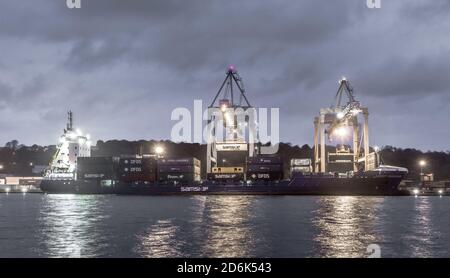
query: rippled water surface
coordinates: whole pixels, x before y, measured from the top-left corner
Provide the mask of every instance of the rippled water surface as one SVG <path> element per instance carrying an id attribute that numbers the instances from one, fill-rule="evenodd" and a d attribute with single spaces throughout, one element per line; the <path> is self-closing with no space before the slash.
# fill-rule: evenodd
<path id="1" fill-rule="evenodd" d="M 0 257 L 245 257 L 366 257 L 369 244 L 379 244 L 382 257 L 450 257 L 450 197 L 324 197 L 302 196 L 204 196 L 182 197 L 100 196 L 22 194 L 0 194 Z"/>

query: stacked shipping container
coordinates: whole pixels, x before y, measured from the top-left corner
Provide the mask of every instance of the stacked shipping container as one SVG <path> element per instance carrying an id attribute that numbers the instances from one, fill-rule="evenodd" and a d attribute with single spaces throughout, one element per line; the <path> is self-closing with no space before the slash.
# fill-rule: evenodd
<path id="1" fill-rule="evenodd" d="M 118 168 L 119 179 L 124 182 L 146 182 L 153 183 L 156 181 L 157 167 L 157 162 L 155 157 L 124 157 L 119 159 L 119 170 Z"/>
<path id="2" fill-rule="evenodd" d="M 176 183 L 186 184 L 189 183 L 200 182 L 201 178 L 201 165 L 199 159 L 193 158 L 164 158 L 158 160 L 158 179 L 160 183 L 169 183 L 167 184 Z"/>
<path id="3" fill-rule="evenodd" d="M 91 179 L 104 180 L 111 180 L 117 178 L 117 172 L 115 169 L 115 163 L 116 159 L 109 157 L 77 157 L 77 179 L 83 179 L 87 180 Z"/>
<path id="4" fill-rule="evenodd" d="M 262 155 L 254 157 L 247 157 L 247 180 L 258 181 L 256 180 L 270 181 L 281 180 L 283 177 L 283 167 L 282 161 L 280 156 L 274 155 Z"/>

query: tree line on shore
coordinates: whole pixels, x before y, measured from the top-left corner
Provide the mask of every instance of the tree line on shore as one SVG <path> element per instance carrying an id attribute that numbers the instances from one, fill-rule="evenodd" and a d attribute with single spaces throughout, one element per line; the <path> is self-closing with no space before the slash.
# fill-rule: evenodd
<path id="1" fill-rule="evenodd" d="M 204 166 L 206 162 L 206 145 L 195 143 L 175 143 L 170 141 L 142 140 L 135 141 L 119 140 L 111 140 L 105 141 L 99 140 L 92 149 L 92 156 L 113 156 L 143 154 L 149 154 L 153 153 L 156 146 L 162 146 L 165 151 L 164 155 L 167 157 L 195 157 L 199 159 Z M 436 180 L 450 180 L 450 151 L 429 151 L 425 152 L 411 148 L 398 148 L 391 146 L 383 146 L 379 153 L 384 164 L 398 166 L 408 168 L 410 173 L 408 178 L 415 179 L 419 178 L 420 170 L 419 161 L 423 159 L 427 163 L 423 168 L 424 173 L 433 173 Z M 8 174 L 24 176 L 33 175 L 33 169 L 38 165 L 48 165 L 56 151 L 56 145 L 44 146 L 35 145 L 27 146 L 20 144 L 17 140 L 13 140 L 0 147 L 0 174 Z M 285 177 L 287 177 L 289 170 L 289 165 L 292 158 L 313 158 L 313 148 L 306 144 L 302 146 L 294 145 L 287 143 L 280 143 L 278 153 L 282 158 L 284 166 Z M 202 167 L 202 174 L 205 175 L 206 167 Z M 332 150 L 336 147 L 327 146 L 327 150 Z"/>

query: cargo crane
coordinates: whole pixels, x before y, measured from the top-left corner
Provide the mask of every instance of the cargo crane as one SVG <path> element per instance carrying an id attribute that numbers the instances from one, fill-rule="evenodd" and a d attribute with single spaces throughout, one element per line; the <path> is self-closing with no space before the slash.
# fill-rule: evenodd
<path id="1" fill-rule="evenodd" d="M 208 109 L 208 125 L 210 128 L 207 134 L 207 174 L 219 171 L 218 167 L 225 169 L 235 169 L 237 172 L 242 173 L 246 157 L 252 157 L 257 154 L 257 149 L 254 145 L 256 133 L 255 121 L 252 121 L 250 114 L 253 109 L 246 96 L 243 82 L 234 66 L 229 66 L 226 73 L 226 76 Z M 222 134 L 219 131 L 219 126 L 215 124 L 221 121 L 223 122 Z M 248 134 L 245 133 L 248 129 Z"/>
<path id="2" fill-rule="evenodd" d="M 328 172 L 326 156 L 326 140 L 325 133 L 330 141 L 336 136 L 342 139 L 347 135 L 350 126 L 353 131 L 353 153 L 346 149 L 344 144 L 338 147 L 335 154 L 343 156 L 351 157 L 350 161 L 353 165 L 353 172 L 362 170 L 362 163 L 364 163 L 364 171 L 370 170 L 376 167 L 376 162 L 369 158 L 369 145 L 368 108 L 363 106 L 355 99 L 352 88 L 349 81 L 344 76 L 339 82 L 339 87 L 335 97 L 335 103 L 334 107 L 320 109 L 320 115 L 314 119 L 314 172 Z M 358 115 L 362 113 L 364 119 L 362 131 L 360 133 L 361 125 L 358 121 Z M 348 100 L 346 104 L 342 104 L 342 100 L 344 93 Z M 328 162 L 330 162 L 330 153 L 328 157 Z M 360 150 L 363 146 L 363 151 Z M 376 157 L 372 155 L 371 158 Z"/>

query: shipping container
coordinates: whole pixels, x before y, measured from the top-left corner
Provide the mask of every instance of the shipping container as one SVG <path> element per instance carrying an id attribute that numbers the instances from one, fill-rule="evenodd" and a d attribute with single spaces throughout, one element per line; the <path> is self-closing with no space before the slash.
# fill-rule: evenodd
<path id="1" fill-rule="evenodd" d="M 155 182 L 156 180 L 156 173 L 149 173 L 145 174 L 124 174 L 120 176 L 120 180 L 124 182 Z"/>
<path id="2" fill-rule="evenodd" d="M 194 165 L 200 167 L 201 165 L 200 160 L 197 159 L 193 157 L 189 158 L 163 158 L 158 160 L 158 165 L 170 165 L 174 166 L 189 165 Z"/>
<path id="3" fill-rule="evenodd" d="M 171 182 L 175 181 L 183 183 L 187 183 L 196 182 L 200 181 L 200 174 L 188 173 L 159 173 L 158 178 L 159 181 L 163 183 L 167 182 Z"/>
<path id="4" fill-rule="evenodd" d="M 19 181 L 19 185 L 28 185 L 39 186 L 42 180 L 42 177 L 38 177 L 40 178 L 20 178 Z"/>
<path id="5" fill-rule="evenodd" d="M 260 156 L 251 157 L 247 157 L 247 163 L 248 165 L 253 164 L 280 164 L 282 163 L 281 158 L 279 155 L 258 155 Z"/>
<path id="6" fill-rule="evenodd" d="M 112 157 L 79 157 L 77 160 L 77 179 L 112 179 L 116 178 L 116 171 L 114 165 L 114 161 Z"/>
<path id="7" fill-rule="evenodd" d="M 200 168 L 199 166 L 189 165 L 182 165 L 178 166 L 174 165 L 159 165 L 158 168 L 158 172 L 161 173 L 170 173 L 177 172 L 175 173 L 183 172 L 187 172 L 191 173 L 192 172 L 200 174 L 201 169 Z"/>
<path id="8" fill-rule="evenodd" d="M 243 173 L 243 167 L 212 167 L 212 172 L 215 173 Z"/>
<path id="9" fill-rule="evenodd" d="M 78 157 L 77 160 L 77 164 L 88 165 L 95 165 L 108 164 L 112 164 L 113 160 L 113 157 Z"/>
<path id="10" fill-rule="evenodd" d="M 240 181 L 244 179 L 244 174 L 242 173 L 208 173 L 207 177 L 208 179 L 208 180 L 227 181 Z"/>
<path id="11" fill-rule="evenodd" d="M 292 158 L 290 164 L 292 166 L 310 166 L 311 164 L 311 159 L 309 158 Z"/>
<path id="12" fill-rule="evenodd" d="M 144 165 L 148 167 L 156 167 L 157 163 L 157 161 L 155 158 L 149 157 L 140 158 L 132 157 L 127 157 L 125 158 L 120 158 L 119 161 L 119 165 Z"/>
<path id="13" fill-rule="evenodd" d="M 264 173 L 260 172 L 247 172 L 247 179 L 250 180 L 273 180 L 271 181 L 277 180 L 281 180 L 283 176 L 283 173 L 281 172 L 268 172 Z"/>
<path id="14" fill-rule="evenodd" d="M 12 176 L 8 176 L 4 178 L 5 184 L 14 185 L 31 185 L 40 184 L 42 177 L 24 177 Z"/>
<path id="15" fill-rule="evenodd" d="M 247 172 L 281 172 L 283 171 L 282 166 L 281 164 L 255 164 L 251 165 L 248 165 L 247 168 Z"/>
<path id="16" fill-rule="evenodd" d="M 134 165 L 131 165 L 127 166 L 120 166 L 118 170 L 118 172 L 122 174 L 127 173 L 156 173 L 156 167 L 147 167 Z"/>
<path id="17" fill-rule="evenodd" d="M 312 172 L 312 166 L 294 166 L 290 167 L 290 169 L 291 174 L 293 172 L 303 172 L 307 173 L 308 172 Z"/>

